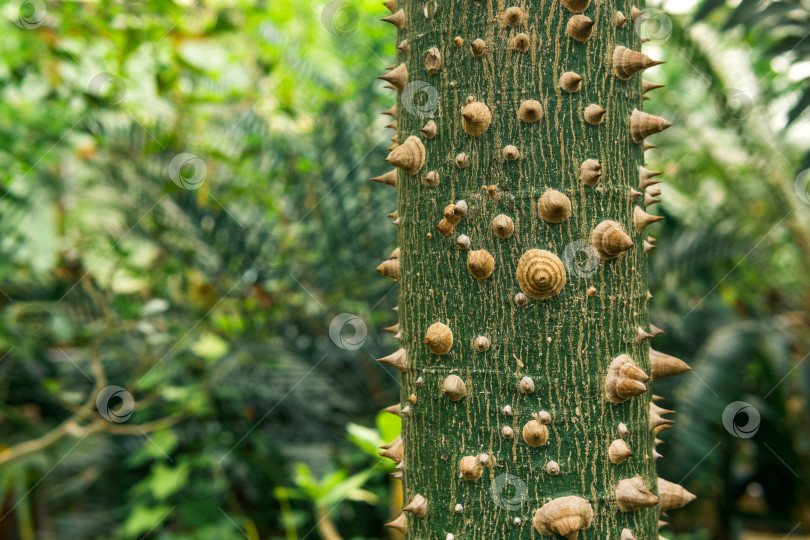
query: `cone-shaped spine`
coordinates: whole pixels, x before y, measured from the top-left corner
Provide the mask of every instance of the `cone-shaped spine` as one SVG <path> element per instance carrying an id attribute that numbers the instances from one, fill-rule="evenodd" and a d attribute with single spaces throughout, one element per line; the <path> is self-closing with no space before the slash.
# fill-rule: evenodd
<path id="1" fill-rule="evenodd" d="M 586 186 L 593 187 L 599 183 L 602 173 L 602 167 L 598 160 L 592 159 L 587 159 L 580 165 L 580 179 Z"/>
<path id="2" fill-rule="evenodd" d="M 412 175 L 417 174 L 424 165 L 426 157 L 426 153 L 424 145 L 419 137 L 414 136 L 410 136 L 404 143 L 392 151 L 386 159 L 387 162 L 394 166 L 403 170 Z"/>
<path id="3" fill-rule="evenodd" d="M 662 181 L 654 179 L 663 173 L 659 171 L 654 171 L 646 168 L 642 166 L 639 166 L 639 190 L 645 191 L 649 187 L 656 184 L 660 183 Z"/>
<path id="4" fill-rule="evenodd" d="M 639 143 L 649 136 L 662 131 L 672 124 L 663 118 L 634 109 L 631 115 L 630 130 L 634 142 Z"/>
<path id="5" fill-rule="evenodd" d="M 669 510 L 681 508 L 690 502 L 696 499 L 696 496 L 681 486 L 658 477 L 658 489 L 660 497 L 660 511 L 665 512 Z"/>
<path id="6" fill-rule="evenodd" d="M 377 182 L 396 188 L 398 187 L 397 179 L 397 173 L 395 169 L 380 176 L 374 177 L 369 180 Z"/>
<path id="7" fill-rule="evenodd" d="M 383 328 L 384 331 L 394 334 L 399 333 L 400 329 L 400 327 L 399 323 L 396 323 L 395 325 L 388 327 Z"/>
<path id="8" fill-rule="evenodd" d="M 430 120 L 424 127 L 419 130 L 427 139 L 432 139 L 436 136 L 437 132 L 437 126 L 433 120 Z"/>
<path id="9" fill-rule="evenodd" d="M 425 498 L 420 494 L 416 494 L 413 498 L 410 503 L 403 508 L 404 511 L 409 512 L 413 514 L 418 517 L 424 517 L 427 513 L 427 502 Z"/>
<path id="10" fill-rule="evenodd" d="M 457 375 L 451 374 L 444 380 L 442 388 L 442 393 L 452 401 L 458 401 L 464 398 L 467 392 L 466 385 L 462 379 Z"/>
<path id="11" fill-rule="evenodd" d="M 613 73 L 619 78 L 623 80 L 627 80 L 635 73 L 656 65 L 662 64 L 663 62 L 654 60 L 645 54 L 640 52 L 634 51 L 623 46 L 619 46 L 614 49 L 613 62 Z"/>
<path id="12" fill-rule="evenodd" d="M 403 372 L 407 370 L 407 356 L 406 352 L 404 348 L 400 348 L 392 354 L 377 360 L 378 362 L 388 364 L 393 366 L 400 371 Z"/>
<path id="13" fill-rule="evenodd" d="M 643 394 L 647 390 L 645 383 L 649 380 L 649 376 L 634 362 L 630 356 L 626 354 L 622 354 L 615 358 L 610 365 L 605 381 L 605 398 L 611 403 L 617 404 L 622 403 L 632 397 Z"/>
<path id="14" fill-rule="evenodd" d="M 400 403 L 396 403 L 396 404 L 390 406 L 383 409 L 384 412 L 388 412 L 397 416 L 402 416 L 402 407 Z"/>
<path id="15" fill-rule="evenodd" d="M 615 493 L 617 502 L 620 509 L 625 512 L 629 512 L 646 507 L 652 507 L 657 505 L 659 500 L 646 486 L 640 476 L 621 480 L 616 487 Z"/>
<path id="16" fill-rule="evenodd" d="M 400 91 L 404 89 L 408 83 L 408 73 L 406 65 L 403 63 L 387 73 L 378 77 L 378 78 L 387 82 Z"/>
<path id="17" fill-rule="evenodd" d="M 604 121 L 604 117 L 606 113 L 604 108 L 597 104 L 589 104 L 585 109 L 583 114 L 584 118 L 589 124 L 594 125 L 599 125 Z"/>
<path id="18" fill-rule="evenodd" d="M 379 454 L 383 457 L 390 459 L 396 463 L 402 462 L 404 458 L 402 440 L 400 435 L 394 441 L 382 446 L 382 450 Z"/>
<path id="19" fill-rule="evenodd" d="M 628 458 L 634 454 L 623 439 L 616 439 L 610 444 L 608 451 L 609 458 L 612 463 L 618 465 L 624 462 Z"/>
<path id="20" fill-rule="evenodd" d="M 648 81 L 642 78 L 642 93 L 645 94 L 650 91 L 665 87 L 665 85 Z"/>
<path id="21" fill-rule="evenodd" d="M 677 358 L 660 352 L 650 347 L 649 353 L 651 365 L 651 375 L 654 380 L 669 376 L 675 376 L 686 372 L 692 369 L 684 362 Z"/>
<path id="22" fill-rule="evenodd" d="M 647 339 L 649 339 L 653 337 L 653 335 L 646 331 L 641 327 L 638 327 L 637 330 L 636 342 L 641 342 Z"/>
<path id="23" fill-rule="evenodd" d="M 551 500 L 535 511 L 532 520 L 533 527 L 542 535 L 561 536 L 571 540 L 576 540 L 580 530 L 584 530 L 590 527 L 593 519 L 593 508 L 587 500 L 576 496 L 567 496 Z"/>
<path id="24" fill-rule="evenodd" d="M 624 231 L 619 223 L 610 220 L 606 220 L 597 225 L 591 233 L 589 240 L 592 246 L 603 261 L 609 260 L 618 256 L 632 248 L 634 245 L 631 238 Z"/>
<path id="25" fill-rule="evenodd" d="M 638 206 L 635 206 L 634 211 L 634 225 L 637 232 L 640 233 L 647 227 L 651 224 L 664 219 L 664 216 L 658 216 L 652 215 L 647 213 Z"/>
<path id="26" fill-rule="evenodd" d="M 576 92 L 580 90 L 583 79 L 580 75 L 572 71 L 568 71 L 563 73 L 560 78 L 559 83 L 560 88 L 570 93 Z"/>
<path id="27" fill-rule="evenodd" d="M 650 405 L 650 415 L 649 426 L 653 433 L 656 435 L 662 431 L 667 430 L 672 428 L 673 421 L 662 416 L 666 414 L 675 412 L 665 409 L 664 409 L 651 402 Z"/>
<path id="28" fill-rule="evenodd" d="M 583 15 L 573 15 L 568 21 L 566 28 L 566 34 L 577 41 L 583 43 L 591 37 L 595 22 L 588 17 Z"/>
<path id="29" fill-rule="evenodd" d="M 391 260 L 387 260 L 382 262 L 376 269 L 381 275 L 388 277 L 396 281 L 399 277 L 399 259 L 393 259 Z"/>
<path id="30" fill-rule="evenodd" d="M 394 520 L 390 522 L 385 524 L 385 526 L 399 531 L 405 535 L 408 531 L 408 519 L 406 514 L 404 512 Z"/>
<path id="31" fill-rule="evenodd" d="M 406 15 L 404 10 L 400 9 L 391 15 L 382 19 L 382 21 L 389 23 L 393 25 L 400 31 L 405 28 L 406 20 Z"/>

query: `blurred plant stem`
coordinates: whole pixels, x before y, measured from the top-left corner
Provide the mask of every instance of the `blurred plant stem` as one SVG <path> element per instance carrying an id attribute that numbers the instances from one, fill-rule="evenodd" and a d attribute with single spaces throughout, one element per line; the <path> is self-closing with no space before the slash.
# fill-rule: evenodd
<path id="1" fill-rule="evenodd" d="M 334 524 L 329 516 L 331 509 L 327 509 L 321 506 L 317 506 L 316 509 L 317 529 L 323 540 L 342 540 L 342 538 L 335 527 Z"/>
<path id="2" fill-rule="evenodd" d="M 286 488 L 282 486 L 278 486 L 274 489 L 274 493 L 279 503 L 281 514 L 281 518 L 285 531 L 287 540 L 298 540 L 290 499 Z"/>

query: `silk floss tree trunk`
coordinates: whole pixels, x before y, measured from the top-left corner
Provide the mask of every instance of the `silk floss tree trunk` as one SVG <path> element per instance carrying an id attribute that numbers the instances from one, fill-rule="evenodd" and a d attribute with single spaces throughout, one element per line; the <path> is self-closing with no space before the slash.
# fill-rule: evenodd
<path id="1" fill-rule="evenodd" d="M 374 179 L 397 189 L 397 209 L 390 215 L 398 228 L 398 247 L 377 271 L 400 282 L 399 322 L 389 329 L 402 347 L 380 361 L 401 370 L 401 401 L 386 410 L 403 417 L 402 435 L 381 452 L 397 462 L 404 489 L 404 512 L 387 525 L 415 539 L 567 538 L 641 540 L 657 538 L 661 513 L 684 505 L 695 497 L 684 488 L 656 477 L 656 435 L 672 423 L 651 392 L 651 380 L 689 370 L 684 362 L 650 348 L 650 339 L 661 331 L 648 321 L 647 254 L 655 245 L 645 229 L 660 218 L 646 211 L 656 201 L 658 173 L 643 167 L 646 138 L 670 126 L 665 119 L 642 112 L 643 93 L 655 86 L 640 79 L 642 70 L 660 63 L 639 52 L 641 40 L 633 24 L 644 12 L 623 0 L 495 3 L 479 0 L 389 0 L 387 21 L 397 29 L 397 62 L 382 77 L 397 94 L 397 104 L 386 112 L 396 133 L 387 161 L 394 169 Z"/>

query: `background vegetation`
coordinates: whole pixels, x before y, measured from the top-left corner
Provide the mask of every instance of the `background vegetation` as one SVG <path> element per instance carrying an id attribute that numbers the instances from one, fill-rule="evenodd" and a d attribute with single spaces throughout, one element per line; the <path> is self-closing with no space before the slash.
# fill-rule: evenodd
<path id="1" fill-rule="evenodd" d="M 398 433 L 397 418 L 376 412 L 397 400 L 397 376 L 372 360 L 390 352 L 395 342 L 379 329 L 395 322 L 396 290 L 373 269 L 395 246 L 395 229 L 384 216 L 395 209 L 395 193 L 366 179 L 383 172 L 389 134 L 380 113 L 395 99 L 376 78 L 394 59 L 393 31 L 378 20 L 386 11 L 376 0 L 340 2 L 220 0 L 147 2 L 9 2 L 0 25 L 0 481 L 0 539 L 367 539 L 389 537 L 383 526 L 397 502 L 397 486 L 375 448 Z M 660 211 L 668 219 L 652 228 L 660 246 L 651 257 L 652 318 L 667 333 L 656 339 L 656 348 L 686 359 L 694 370 L 677 381 L 656 383 L 656 390 L 678 414 L 676 428 L 664 433 L 660 474 L 700 495 L 698 501 L 671 516 L 671 538 L 753 538 L 763 530 L 790 539 L 810 531 L 809 323 L 810 219 L 808 116 L 810 101 L 810 7 L 800 0 L 672 2 L 648 10 L 649 54 L 668 61 L 645 76 L 668 87 L 651 93 L 646 108 L 675 122 L 647 154 L 650 168 L 666 171 Z M 347 343 L 354 331 L 329 326 L 341 313 L 353 313 L 359 348 Z M 728 425 L 723 424 L 724 410 L 737 400 L 752 405 Z M 100 390 L 112 385 L 124 389 L 104 407 L 96 403 Z M 758 431 L 751 437 L 733 435 L 757 415 Z M 102 417 L 132 410 L 126 421 Z"/>

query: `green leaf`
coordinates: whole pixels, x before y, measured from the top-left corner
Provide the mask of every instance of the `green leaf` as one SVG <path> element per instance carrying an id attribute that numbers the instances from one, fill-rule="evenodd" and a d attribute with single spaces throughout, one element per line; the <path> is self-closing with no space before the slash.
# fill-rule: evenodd
<path id="1" fill-rule="evenodd" d="M 380 435 L 384 442 L 388 442 L 393 440 L 402 433 L 402 421 L 400 417 L 386 412 L 379 412 L 376 418 L 376 422 Z"/>
<path id="2" fill-rule="evenodd" d="M 161 505 L 149 507 L 142 505 L 136 505 L 126 519 L 123 525 L 123 533 L 126 538 L 138 538 L 148 531 L 150 531 L 158 527 L 168 516 L 172 507 L 165 505 Z"/>
<path id="3" fill-rule="evenodd" d="M 209 333 L 204 333 L 191 347 L 192 351 L 199 356 L 210 361 L 216 360 L 227 354 L 229 347 L 228 343 L 215 334 Z"/>
<path id="4" fill-rule="evenodd" d="M 147 479 L 148 488 L 156 500 L 163 501 L 183 487 L 188 479 L 189 465 L 185 464 L 172 468 L 163 463 L 159 463 L 153 466 Z"/>
<path id="5" fill-rule="evenodd" d="M 161 461 L 165 461 L 167 455 L 170 455 L 176 449 L 178 442 L 177 436 L 172 429 L 166 429 L 150 433 L 143 439 L 143 443 L 139 451 L 134 454 L 129 460 L 132 466 L 137 466 L 154 460 Z"/>
<path id="6" fill-rule="evenodd" d="M 797 103 L 792 107 L 788 114 L 788 124 L 794 122 L 810 105 L 810 86 L 805 86 L 810 82 L 810 78 L 803 80 L 803 82 L 805 89 Z"/>
<path id="7" fill-rule="evenodd" d="M 320 487 L 317 481 L 312 474 L 308 465 L 299 461 L 294 466 L 293 482 L 301 491 L 312 498 L 317 497 Z"/>
<path id="8" fill-rule="evenodd" d="M 366 453 L 375 457 L 379 457 L 379 447 L 385 443 L 377 430 L 353 423 L 349 423 L 346 428 L 350 441 Z"/>
<path id="9" fill-rule="evenodd" d="M 331 507 L 338 504 L 344 500 L 360 501 L 361 500 L 368 500 L 370 495 L 375 501 L 374 495 L 359 489 L 367 482 L 374 472 L 374 467 L 346 478 L 337 484 L 330 484 L 328 489 L 324 493 L 317 501 L 321 506 Z"/>
<path id="10" fill-rule="evenodd" d="M 705 18 L 712 12 L 721 6 L 726 2 L 723 0 L 705 0 L 701 5 L 694 18 L 697 21 L 701 20 Z"/>

